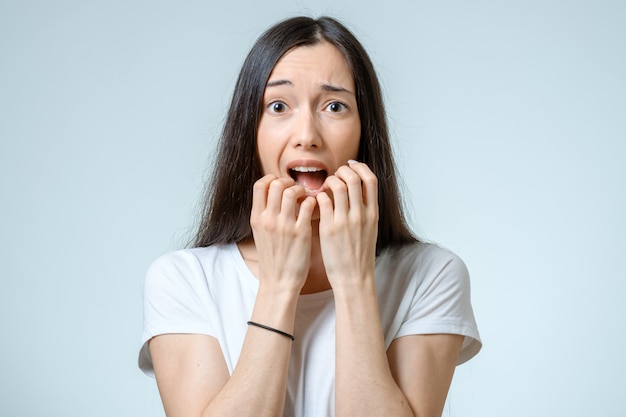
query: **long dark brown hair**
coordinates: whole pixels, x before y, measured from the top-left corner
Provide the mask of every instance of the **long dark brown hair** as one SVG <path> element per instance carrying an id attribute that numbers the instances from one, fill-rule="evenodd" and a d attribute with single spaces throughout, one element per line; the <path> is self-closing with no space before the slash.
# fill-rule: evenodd
<path id="1" fill-rule="evenodd" d="M 222 134 L 218 145 L 219 149 L 213 168 L 213 174 L 208 185 L 199 227 L 193 243 L 195 247 L 246 240 L 253 237 L 249 221 L 252 205 L 252 191 L 254 182 L 263 176 L 256 150 L 257 129 L 262 110 L 262 102 L 265 86 L 272 70 L 280 58 L 292 48 L 326 41 L 334 45 L 344 56 L 354 77 L 357 104 L 361 122 L 361 135 L 358 160 L 367 164 L 378 179 L 379 215 L 377 253 L 384 248 L 418 241 L 408 227 L 403 213 L 380 86 L 370 58 L 360 43 L 344 25 L 329 16 L 316 19 L 305 17 L 295 17 L 280 22 L 269 29 L 257 40 L 245 60 L 238 78 Z"/>

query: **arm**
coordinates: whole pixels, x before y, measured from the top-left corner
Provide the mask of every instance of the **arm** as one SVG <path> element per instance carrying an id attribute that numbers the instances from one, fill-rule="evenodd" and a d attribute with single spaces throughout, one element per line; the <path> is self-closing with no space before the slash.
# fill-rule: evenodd
<path id="1" fill-rule="evenodd" d="M 285 401 L 288 368 L 292 341 L 285 336 L 249 325 L 239 358 L 230 378 L 218 341 L 210 336 L 192 335 L 166 335 L 154 337 L 150 345 L 157 382 L 168 417 L 251 416 L 257 417 L 282 415 Z M 251 221 L 258 255 L 259 288 L 251 320 L 289 333 L 293 331 L 297 298 L 306 278 L 310 254 L 311 220 L 315 199 L 305 199 L 298 207 L 297 202 L 304 194 L 302 187 L 295 186 L 293 180 L 266 176 L 255 184 Z"/>
<path id="2" fill-rule="evenodd" d="M 372 280 L 358 287 L 354 287 L 335 293 L 336 317 L 336 417 L 343 417 L 359 415 L 382 415 L 391 417 L 402 416 L 413 417 L 409 402 L 393 377 L 386 354 L 380 318 L 377 305 L 376 294 Z"/>
<path id="3" fill-rule="evenodd" d="M 464 337 L 460 335 L 444 334 L 434 334 L 432 335 L 416 335 L 401 337 L 393 341 L 388 350 L 387 355 L 392 374 L 397 384 L 405 394 L 415 416 L 441 416 L 463 341 Z"/>
<path id="4" fill-rule="evenodd" d="M 342 296 L 337 308 L 337 345 L 336 394 L 337 416 L 365 415 L 408 416 L 426 417 L 441 416 L 463 340 L 463 335 L 421 335 L 407 336 L 396 339 L 385 354 L 380 318 L 377 311 L 375 294 L 367 297 L 367 291 L 351 291 L 351 296 Z"/>
<path id="5" fill-rule="evenodd" d="M 377 191 L 377 179 L 365 164 L 353 163 L 349 166 L 344 166 L 326 180 L 326 187 L 332 195 L 332 200 L 325 192 L 317 195 L 320 211 L 320 237 L 324 262 L 329 280 L 334 290 L 336 314 L 336 356 L 335 405 L 337 417 L 361 415 L 413 416 L 408 401 L 394 380 L 387 360 L 378 307 L 374 277 L 378 214 Z"/>
<path id="6" fill-rule="evenodd" d="M 239 360 L 230 378 L 220 345 L 215 338 L 204 335 L 170 334 L 158 336 L 151 340 L 150 347 L 157 382 L 167 417 L 216 416 L 281 416 L 285 400 L 287 373 L 292 340 L 278 334 L 250 326 L 247 331 Z M 290 320 L 292 328 L 295 305 L 286 299 L 282 302 L 269 294 L 259 294 L 252 319 L 264 323 L 275 323 L 276 328 L 288 328 Z M 264 307 L 271 304 L 274 312 Z M 282 304 L 286 308 L 276 308 Z"/>
<path id="7" fill-rule="evenodd" d="M 318 196 L 320 208 L 320 234 L 325 265 L 335 294 L 336 320 L 336 417 L 360 415 L 411 416 L 425 417 L 440 416 L 460 347 L 459 338 L 451 335 L 439 336 L 409 336 L 397 339 L 386 353 L 374 279 L 375 261 L 375 247 L 378 217 L 377 206 L 377 179 L 365 164 L 356 163 L 339 169 L 335 175 L 326 179 L 334 201 L 327 196 Z"/>

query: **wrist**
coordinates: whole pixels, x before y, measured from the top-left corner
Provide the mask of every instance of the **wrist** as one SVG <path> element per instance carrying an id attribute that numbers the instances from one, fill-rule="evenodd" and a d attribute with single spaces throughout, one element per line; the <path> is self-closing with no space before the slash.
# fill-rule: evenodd
<path id="1" fill-rule="evenodd" d="M 361 294 L 376 294 L 376 287 L 374 275 L 373 273 L 365 273 L 361 274 L 353 274 L 341 276 L 329 276 L 329 280 L 332 286 L 335 297 L 352 296 L 358 296 Z"/>
<path id="2" fill-rule="evenodd" d="M 299 290 L 290 286 L 284 286 L 270 285 L 266 283 L 260 283 L 253 311 L 250 320 L 280 329 L 287 332 L 292 332 L 294 324 L 296 307 L 299 294 Z"/>
<path id="3" fill-rule="evenodd" d="M 302 287 L 302 283 L 296 282 L 289 280 L 265 280 L 261 279 L 259 283 L 257 298 L 261 297 L 273 300 L 273 302 L 286 302 L 295 299 L 299 296 Z"/>

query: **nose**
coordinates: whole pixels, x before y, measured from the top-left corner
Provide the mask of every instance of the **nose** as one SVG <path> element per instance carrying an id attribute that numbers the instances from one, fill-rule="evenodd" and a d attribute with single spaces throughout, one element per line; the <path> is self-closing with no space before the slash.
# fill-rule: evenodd
<path id="1" fill-rule="evenodd" d="M 308 110 L 302 109 L 294 119 L 293 142 L 295 147 L 301 147 L 306 149 L 311 148 L 316 148 L 320 146 L 322 141 L 321 139 L 319 121 L 314 112 Z"/>

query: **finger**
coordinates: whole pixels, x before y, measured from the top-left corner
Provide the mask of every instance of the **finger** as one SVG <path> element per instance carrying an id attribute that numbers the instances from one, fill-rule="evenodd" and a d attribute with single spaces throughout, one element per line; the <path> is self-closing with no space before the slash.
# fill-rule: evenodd
<path id="1" fill-rule="evenodd" d="M 348 193 L 348 189 L 346 183 L 335 175 L 330 175 L 332 176 L 327 177 L 324 184 L 326 191 L 330 190 L 332 193 L 332 203 L 334 207 L 335 216 L 339 213 L 347 213 L 349 206 Z"/>
<path id="2" fill-rule="evenodd" d="M 378 180 L 376 176 L 367 165 L 364 163 L 353 161 L 349 161 L 349 168 L 359 175 L 362 183 L 362 187 L 363 202 L 367 207 L 378 206 Z"/>
<path id="3" fill-rule="evenodd" d="M 298 226 L 302 226 L 302 225 L 310 227 L 312 217 L 314 209 L 317 204 L 316 198 L 308 195 L 300 205 L 297 216 L 296 223 Z"/>
<path id="4" fill-rule="evenodd" d="M 362 187 L 362 180 L 358 172 L 355 171 L 348 166 L 342 166 L 337 171 L 335 175 L 345 183 L 347 187 L 347 193 L 349 200 L 349 204 L 351 209 L 352 209 L 364 206 Z"/>
<path id="5" fill-rule="evenodd" d="M 316 194 L 315 198 L 319 207 L 320 215 L 320 224 L 328 220 L 332 220 L 333 216 L 333 203 L 327 192 L 320 192 Z"/>
<path id="6" fill-rule="evenodd" d="M 282 193 L 281 209 L 281 213 L 289 213 L 295 218 L 298 213 L 298 201 L 307 196 L 303 186 L 296 184 L 291 186 L 284 189 Z"/>
<path id="7" fill-rule="evenodd" d="M 283 193 L 286 188 L 291 186 L 295 184 L 294 180 L 290 178 L 277 178 L 270 182 L 268 193 L 266 208 L 267 211 L 273 214 L 278 215 L 281 210 L 283 197 Z"/>
<path id="8" fill-rule="evenodd" d="M 267 195 L 270 183 L 276 178 L 275 176 L 270 174 L 265 176 L 258 180 L 254 184 L 253 189 L 252 212 L 261 211 L 266 208 L 267 200 Z"/>

